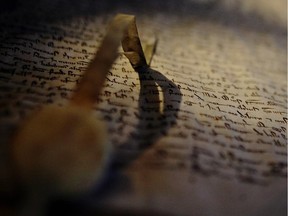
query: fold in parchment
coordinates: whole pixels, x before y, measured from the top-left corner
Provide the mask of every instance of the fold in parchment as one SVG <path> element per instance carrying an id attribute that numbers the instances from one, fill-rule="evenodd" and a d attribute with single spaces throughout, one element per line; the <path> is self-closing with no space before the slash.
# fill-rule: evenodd
<path id="1" fill-rule="evenodd" d="M 118 47 L 121 40 L 125 56 L 128 58 L 133 68 L 143 67 L 147 66 L 147 64 L 141 44 L 137 29 L 136 24 L 135 16 L 131 15 L 121 14 L 117 14 L 114 18 L 111 23 L 106 35 L 99 49 L 96 54 L 95 58 L 91 61 L 72 99 L 72 103 L 74 103 L 83 106 L 91 107 L 98 97 L 101 90 L 107 74 L 113 63 L 118 56 Z"/>

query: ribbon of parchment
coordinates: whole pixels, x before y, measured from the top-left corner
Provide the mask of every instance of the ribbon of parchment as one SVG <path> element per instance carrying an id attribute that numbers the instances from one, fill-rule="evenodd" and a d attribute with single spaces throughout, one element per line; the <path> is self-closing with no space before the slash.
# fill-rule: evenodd
<path id="1" fill-rule="evenodd" d="M 75 93 L 72 97 L 72 103 L 82 106 L 87 107 L 91 107 L 97 99 L 100 93 L 106 78 L 107 74 L 113 63 L 118 56 L 118 48 L 121 41 L 125 56 L 128 58 L 133 68 L 146 67 L 148 66 L 145 57 L 141 44 L 137 29 L 136 24 L 135 16 L 131 15 L 121 14 L 117 14 L 114 18 L 111 23 L 107 33 L 103 40 L 102 44 L 98 50 L 94 59 L 90 63 Z M 151 59 L 151 49 L 148 49 L 148 55 Z"/>

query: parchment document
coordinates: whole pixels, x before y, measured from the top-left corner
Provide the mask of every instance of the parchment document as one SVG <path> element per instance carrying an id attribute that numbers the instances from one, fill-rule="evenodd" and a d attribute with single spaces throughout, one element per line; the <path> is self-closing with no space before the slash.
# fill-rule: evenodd
<path id="1" fill-rule="evenodd" d="M 95 112 L 108 126 L 109 138 L 115 149 L 106 183 L 87 200 L 87 206 L 98 209 L 133 212 L 151 212 L 157 215 L 286 215 L 287 151 L 287 71 L 286 32 L 282 28 L 255 22 L 252 17 L 236 19 L 232 14 L 201 16 L 185 11 L 181 15 L 168 10 L 151 15 L 131 9 L 125 10 L 136 14 L 141 41 L 149 40 L 150 37 L 157 37 L 156 51 L 152 59 L 150 68 L 134 70 L 127 58 L 121 53 L 107 75 L 105 85 L 94 108 Z M 9 17 L 8 22 L 1 20 L 0 51 L 0 125 L 2 133 L 0 143 L 6 146 L 13 130 L 23 118 L 42 106 L 51 103 L 62 105 L 67 102 L 102 41 L 108 24 L 117 11 L 111 9 L 110 13 L 92 16 L 79 15 L 66 20 L 60 19 L 52 22 L 19 20 Z M 5 161 L 2 157 L 1 174 L 5 172 Z M 1 181 L 5 183 L 5 178 L 1 176 Z"/>

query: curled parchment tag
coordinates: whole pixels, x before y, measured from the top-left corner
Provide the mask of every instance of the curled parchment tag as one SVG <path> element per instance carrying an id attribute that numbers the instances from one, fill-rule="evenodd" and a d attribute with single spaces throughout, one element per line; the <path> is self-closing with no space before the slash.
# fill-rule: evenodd
<path id="1" fill-rule="evenodd" d="M 135 70 L 140 67 L 146 67 L 147 63 L 142 49 L 135 22 L 135 16 L 120 14 L 114 18 L 106 35 L 95 57 L 90 63 L 74 95 L 71 99 L 71 103 L 66 106 L 60 107 L 53 105 L 44 107 L 22 123 L 12 141 L 11 148 L 11 161 L 13 161 L 13 166 L 21 183 L 28 191 L 32 191 L 46 198 L 51 195 L 66 194 L 76 194 L 88 191 L 101 179 L 111 154 L 108 136 L 105 124 L 92 116 L 92 106 L 97 99 L 103 86 L 108 72 L 118 55 L 118 48 L 121 40 L 124 52 Z"/>
<path id="2" fill-rule="evenodd" d="M 125 56 L 129 59 L 129 60 L 133 68 L 145 67 L 148 66 L 145 57 L 141 44 L 137 29 L 136 24 L 135 16 L 131 15 L 119 14 L 114 17 L 99 49 L 96 54 L 95 58 L 91 61 L 72 99 L 72 103 L 82 106 L 91 107 L 98 97 L 105 81 L 106 76 L 113 63 L 116 59 L 118 55 L 118 48 L 121 41 Z"/>

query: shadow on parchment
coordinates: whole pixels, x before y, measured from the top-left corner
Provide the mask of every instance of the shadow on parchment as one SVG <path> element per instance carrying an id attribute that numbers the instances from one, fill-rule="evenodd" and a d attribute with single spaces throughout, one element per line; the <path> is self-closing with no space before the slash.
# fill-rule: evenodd
<path id="1" fill-rule="evenodd" d="M 109 172 L 108 179 L 105 180 L 106 184 L 115 184 L 115 179 L 119 180 L 120 171 L 128 167 L 131 163 L 142 155 L 145 151 L 153 146 L 161 137 L 165 136 L 170 128 L 175 125 L 182 97 L 179 88 L 171 81 L 159 72 L 150 68 L 140 68 L 136 70 L 138 72 L 140 83 L 140 89 L 138 106 L 139 112 L 137 115 L 139 121 L 133 132 L 130 133 L 126 141 L 118 147 L 112 160 Z M 107 189 L 103 186 L 103 193 L 107 193 Z M 113 192 L 116 188 L 110 185 L 109 186 Z M 119 189 L 123 190 L 123 185 L 122 183 Z M 128 179 L 124 179 L 125 182 Z M 110 177 L 112 174 L 113 178 Z M 99 192 L 101 193 L 101 188 Z"/>
<path id="2" fill-rule="evenodd" d="M 55 203 L 52 209 L 51 215 L 60 215 L 62 209 L 65 214 L 70 212 L 76 215 L 82 214 L 89 209 L 93 212 L 96 212 L 107 215 L 114 215 L 112 209 L 106 209 L 101 206 L 101 200 L 122 192 L 125 191 L 129 191 L 131 186 L 128 178 L 122 174 L 122 171 L 138 158 L 148 149 L 152 147 L 155 142 L 166 134 L 169 129 L 176 124 L 176 121 L 182 97 L 180 91 L 176 85 L 159 72 L 150 68 L 141 68 L 136 70 L 138 73 L 140 81 L 140 88 L 138 108 L 139 112 L 137 116 L 139 121 L 137 126 L 122 145 L 115 152 L 105 178 L 97 189 L 91 193 L 89 195 L 76 200 L 77 205 L 73 205 L 74 201 L 73 200 Z M 159 211 L 153 215 L 162 215 Z M 130 212 L 124 210 L 125 214 Z M 161 93 L 164 97 L 160 97 Z M 57 209 L 57 211 L 52 211 Z"/>
<path id="3" fill-rule="evenodd" d="M 111 167 L 114 169 L 122 169 L 129 165 L 132 161 L 136 159 L 148 148 L 160 138 L 166 135 L 169 128 L 176 124 L 177 114 L 179 110 L 181 99 L 181 95 L 180 91 L 176 85 L 159 72 L 150 68 L 141 68 L 137 70 L 139 75 L 140 83 L 140 91 L 138 107 L 139 111 L 137 117 L 139 121 L 137 126 L 133 132 L 129 136 L 127 141 L 119 147 L 116 155 Z"/>

